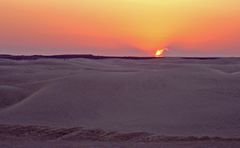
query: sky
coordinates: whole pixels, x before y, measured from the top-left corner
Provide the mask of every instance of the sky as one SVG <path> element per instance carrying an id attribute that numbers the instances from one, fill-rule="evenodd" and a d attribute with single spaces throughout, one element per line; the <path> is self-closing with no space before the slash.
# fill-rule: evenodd
<path id="1" fill-rule="evenodd" d="M 28 55 L 37 54 L 85 54 L 106 55 L 129 56 L 152 56 L 159 49 L 167 48 L 166 56 L 240 56 L 240 0 L 0 0 L 0 54 L 24 54 Z"/>

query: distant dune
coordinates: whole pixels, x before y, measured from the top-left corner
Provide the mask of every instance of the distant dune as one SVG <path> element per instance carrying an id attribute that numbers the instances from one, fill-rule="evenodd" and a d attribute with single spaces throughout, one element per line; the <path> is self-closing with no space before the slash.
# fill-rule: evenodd
<path id="1" fill-rule="evenodd" d="M 93 142 L 92 148 L 98 142 L 103 142 L 109 144 L 113 142 L 121 142 L 120 147 L 126 142 L 130 142 L 133 147 L 138 147 L 137 143 L 148 142 L 143 147 L 154 147 L 152 143 L 169 143 L 168 147 L 178 147 L 171 142 L 181 141 L 179 143 L 189 142 L 194 146 L 205 146 L 214 143 L 226 148 L 229 143 L 234 147 L 240 147 L 240 62 L 240 58 L 163 58 L 159 59 L 144 57 L 140 58 L 130 57 L 101 57 L 89 55 L 31 56 L 20 56 L 0 55 L 0 138 L 6 145 L 10 145 L 8 141 L 14 139 L 39 139 L 53 136 L 55 140 L 72 139 L 69 141 L 89 141 Z M 43 132 L 40 128 L 46 128 Z M 79 130 L 83 128 L 88 131 Z"/>
<path id="2" fill-rule="evenodd" d="M 28 60 L 45 59 L 74 59 L 78 58 L 95 59 L 114 59 L 112 58 L 119 59 L 149 59 L 153 59 L 156 57 L 142 57 L 126 56 L 121 57 L 119 56 L 99 56 L 88 54 L 82 54 L 76 55 L 78 54 L 60 55 L 28 55 L 30 56 L 22 55 L 12 55 L 2 54 L 1 56 L 0 54 L 0 58 L 4 59 L 21 60 Z"/>
<path id="3" fill-rule="evenodd" d="M 145 57 L 127 56 L 100 56 L 88 54 L 79 54 L 57 55 L 16 55 L 0 54 L 0 59 L 4 59 L 19 60 L 28 60 L 45 59 L 75 59 L 79 58 L 92 59 L 130 59 L 141 60 L 152 59 L 156 59 L 156 57 Z M 204 60 L 208 60 L 221 59 L 221 57 L 180 57 L 178 58 L 186 59 L 193 59 Z M 178 57 L 171 57 L 173 58 L 177 58 Z M 166 58 L 164 57 L 159 57 L 162 58 Z M 168 58 L 170 58 L 169 56 Z M 236 56 L 235 58 L 237 58 Z"/>

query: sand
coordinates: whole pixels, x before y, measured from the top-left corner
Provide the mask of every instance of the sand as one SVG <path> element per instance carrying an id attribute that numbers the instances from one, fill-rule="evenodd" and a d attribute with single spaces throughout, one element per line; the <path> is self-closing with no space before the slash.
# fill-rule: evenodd
<path id="1" fill-rule="evenodd" d="M 90 130 L 97 129 L 107 133 L 116 132 L 108 137 L 100 135 L 100 139 L 105 138 L 103 145 L 110 147 L 114 147 L 112 138 L 119 134 L 125 134 L 127 140 L 116 139 L 122 143 L 114 145 L 116 147 L 127 146 L 132 147 L 137 146 L 138 142 L 147 142 L 141 139 L 152 139 L 141 147 L 154 147 L 151 141 L 156 143 L 167 144 L 163 147 L 179 147 L 186 141 L 191 141 L 189 147 L 200 146 L 212 147 L 216 144 L 219 147 L 226 147 L 226 143 L 222 142 L 232 140 L 232 147 L 239 147 L 240 129 L 240 58 L 200 59 L 170 58 L 163 58 L 161 59 L 135 60 L 127 59 L 102 59 L 98 60 L 88 59 L 70 59 L 66 60 L 56 59 L 21 60 L 20 61 L 0 59 L 0 123 L 2 127 L 0 130 L 7 130 L 6 134 L 0 134 L 0 139 L 6 139 L 4 143 L 9 146 L 8 141 L 18 137 L 16 133 L 6 136 L 9 131 L 13 128 L 17 128 L 17 133 L 28 134 L 23 141 L 30 140 L 32 136 L 36 139 L 41 139 L 41 132 L 34 136 L 23 130 L 27 126 L 35 127 L 46 126 L 50 129 L 59 129 L 64 128 L 68 129 L 79 127 Z M 80 141 L 93 141 L 86 147 L 94 147 L 99 141 L 99 134 L 97 139 L 93 140 L 78 138 L 68 146 L 73 147 Z M 69 139 L 68 137 L 76 137 L 81 132 L 77 130 L 56 138 L 55 140 Z M 24 143 L 26 147 L 32 143 L 39 145 L 47 145 L 52 146 L 55 144 L 38 143 L 38 141 Z M 131 138 L 132 133 L 147 133 L 141 137 L 135 135 Z M 169 141 L 169 137 L 177 137 L 179 143 L 175 143 L 176 139 Z M 205 138 L 205 142 L 201 143 L 197 142 Z M 209 141 L 217 141 L 217 143 L 212 143 Z M 134 143 L 125 144 L 130 141 Z"/>

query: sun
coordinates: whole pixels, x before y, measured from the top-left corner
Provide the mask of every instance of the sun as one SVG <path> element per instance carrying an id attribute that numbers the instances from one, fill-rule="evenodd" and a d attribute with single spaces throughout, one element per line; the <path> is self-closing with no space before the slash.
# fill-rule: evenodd
<path id="1" fill-rule="evenodd" d="M 164 54 L 165 49 L 158 49 L 155 53 L 155 57 L 163 57 L 163 52 Z"/>

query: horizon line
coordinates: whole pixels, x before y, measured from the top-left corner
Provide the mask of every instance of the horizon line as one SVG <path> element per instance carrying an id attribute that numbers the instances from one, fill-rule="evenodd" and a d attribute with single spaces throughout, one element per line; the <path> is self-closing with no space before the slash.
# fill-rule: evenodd
<path id="1" fill-rule="evenodd" d="M 240 58 L 240 57 L 228 56 L 165 56 L 161 57 L 147 56 L 113 56 L 103 55 L 85 54 L 62 54 L 50 55 L 38 54 L 34 55 L 14 54 L 0 54 L 0 59 L 5 59 L 22 60 L 26 60 L 45 59 L 43 58 L 48 59 L 74 59 L 78 58 L 95 59 L 159 59 L 174 58 L 193 59 L 212 59 L 229 58 Z"/>

